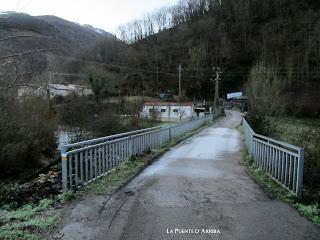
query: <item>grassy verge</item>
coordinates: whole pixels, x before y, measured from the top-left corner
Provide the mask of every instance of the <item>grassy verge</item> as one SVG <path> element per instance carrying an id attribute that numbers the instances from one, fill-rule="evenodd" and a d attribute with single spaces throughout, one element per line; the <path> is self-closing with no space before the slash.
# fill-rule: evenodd
<path id="1" fill-rule="evenodd" d="M 311 221 L 320 226 L 320 209 L 318 204 L 306 204 L 300 201 L 302 200 L 297 198 L 293 194 L 289 192 L 274 181 L 263 171 L 258 168 L 257 167 L 252 159 L 246 151 L 243 151 L 243 157 L 244 163 L 247 168 L 249 173 L 254 180 L 260 185 L 271 198 L 278 199 L 283 201 L 289 204 L 298 210 L 299 213 Z M 240 133 L 244 133 L 242 127 L 238 127 Z"/>
<path id="2" fill-rule="evenodd" d="M 32 240 L 41 239 L 41 233 L 48 230 L 54 226 L 57 219 L 55 216 L 45 216 L 40 213 L 49 208 L 53 203 L 55 201 L 48 199 L 43 199 L 37 205 L 27 204 L 20 208 L 15 210 L 9 208 L 0 210 L 0 240 L 14 240 L 19 239 Z"/>
<path id="3" fill-rule="evenodd" d="M 304 162 L 304 177 L 303 181 L 304 185 L 302 190 L 302 202 L 307 205 L 316 205 L 320 206 L 320 135 L 320 123 L 319 119 L 306 118 L 284 117 L 269 117 L 268 119 L 270 123 L 271 129 L 271 137 L 278 139 L 303 147 L 305 151 Z"/>

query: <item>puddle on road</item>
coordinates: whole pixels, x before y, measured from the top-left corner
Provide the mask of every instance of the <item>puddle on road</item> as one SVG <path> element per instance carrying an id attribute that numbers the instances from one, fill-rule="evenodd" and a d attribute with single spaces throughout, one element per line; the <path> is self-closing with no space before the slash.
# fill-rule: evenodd
<path id="1" fill-rule="evenodd" d="M 165 157 L 174 158 L 190 158 L 212 160 L 216 160 L 218 156 L 222 154 L 227 152 L 231 153 L 235 152 L 239 150 L 239 134 L 236 130 L 232 129 L 222 128 L 209 128 L 205 133 L 205 135 L 199 136 L 192 138 L 190 142 L 186 144 L 178 146 L 168 153 Z"/>
<path id="2" fill-rule="evenodd" d="M 200 178 L 216 177 L 220 176 L 222 172 L 214 168 L 212 162 L 223 159 L 224 154 L 229 153 L 234 153 L 238 151 L 240 147 L 239 139 L 240 139 L 238 131 L 233 129 L 221 128 L 209 128 L 202 134 L 192 138 L 186 142 L 175 147 L 155 163 L 144 171 L 140 176 L 142 177 L 156 175 L 171 175 L 193 177 Z"/>

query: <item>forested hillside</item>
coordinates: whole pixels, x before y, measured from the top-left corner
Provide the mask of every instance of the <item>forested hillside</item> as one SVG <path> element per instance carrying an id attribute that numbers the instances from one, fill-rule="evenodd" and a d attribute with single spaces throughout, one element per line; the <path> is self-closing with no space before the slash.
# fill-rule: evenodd
<path id="1" fill-rule="evenodd" d="M 151 94 L 155 92 L 170 90 L 177 93 L 178 64 L 182 64 L 182 85 L 186 95 L 190 98 L 212 98 L 213 85 L 210 79 L 213 73 L 212 66 L 219 66 L 223 69 L 221 97 L 228 92 L 245 89 L 245 84 L 249 78 L 251 88 L 247 90 L 248 94 L 259 95 L 259 104 L 266 105 L 271 98 L 278 103 L 277 109 L 291 114 L 314 116 L 318 115 L 320 106 L 317 100 L 319 90 L 320 50 L 320 18 L 319 1 L 315 0 L 300 1 L 296 0 L 225 0 L 221 1 L 211 0 L 183 0 L 173 7 L 161 9 L 143 18 L 119 27 L 119 35 L 130 47 L 119 54 L 119 46 L 113 49 L 102 44 L 92 53 L 91 59 L 104 64 L 107 68 L 120 74 L 121 83 L 119 87 L 125 92 L 132 92 L 141 94 Z M 259 78 L 269 79 L 265 81 L 252 81 Z M 113 64 L 119 67 L 111 66 L 107 65 Z M 276 109 L 268 109 L 272 112 Z"/>
<path id="2" fill-rule="evenodd" d="M 0 56 L 3 57 L 14 54 L 21 54 L 34 51 L 34 54 L 27 54 L 19 59 L 18 70 L 12 69 L 12 65 L 2 66 L 2 77 L 7 76 L 6 80 L 1 78 L 0 85 L 10 82 L 10 79 L 15 77 L 14 71 L 19 71 L 19 83 L 27 83 L 35 77 L 49 70 L 60 71 L 65 71 L 64 67 L 76 57 L 83 54 L 92 48 L 101 41 L 107 39 L 111 41 L 119 41 L 112 35 L 104 31 L 87 25 L 83 26 L 54 16 L 31 16 L 26 14 L 11 12 L 0 15 Z M 41 49 L 41 53 L 36 51 Z"/>

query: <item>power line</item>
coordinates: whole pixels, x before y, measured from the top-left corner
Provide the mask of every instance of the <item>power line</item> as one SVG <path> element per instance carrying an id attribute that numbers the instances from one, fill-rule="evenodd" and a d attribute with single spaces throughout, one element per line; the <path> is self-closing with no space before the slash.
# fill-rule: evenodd
<path id="1" fill-rule="evenodd" d="M 45 49 L 39 49 L 31 50 L 23 52 L 11 54 L 10 55 L 2 56 L 1 55 L 0 60 L 5 59 L 17 57 L 19 57 L 30 54 L 34 53 L 45 52 L 60 50 L 59 48 L 47 48 Z"/>
<path id="2" fill-rule="evenodd" d="M 32 35 L 18 35 L 14 36 L 11 36 L 3 38 L 0 39 L 0 41 L 13 40 L 11 39 L 22 38 L 38 38 L 47 39 L 51 39 L 51 37 L 42 36 Z"/>

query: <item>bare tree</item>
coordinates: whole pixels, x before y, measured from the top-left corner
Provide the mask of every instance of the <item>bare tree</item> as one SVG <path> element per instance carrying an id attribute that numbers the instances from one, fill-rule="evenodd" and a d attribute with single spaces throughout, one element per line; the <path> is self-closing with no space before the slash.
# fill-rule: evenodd
<path id="1" fill-rule="evenodd" d="M 179 107 L 175 113 L 179 118 L 180 123 L 182 119 L 182 118 L 186 116 L 186 110 L 180 107 Z"/>

